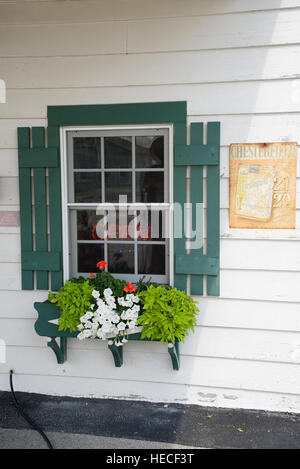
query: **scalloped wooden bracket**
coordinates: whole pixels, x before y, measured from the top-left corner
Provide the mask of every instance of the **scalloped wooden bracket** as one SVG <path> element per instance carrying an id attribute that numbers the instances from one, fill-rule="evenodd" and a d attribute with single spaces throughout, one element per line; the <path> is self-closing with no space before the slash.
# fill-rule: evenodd
<path id="1" fill-rule="evenodd" d="M 53 336 L 50 341 L 46 344 L 52 349 L 56 356 L 58 365 L 59 364 L 63 364 L 67 359 L 67 338 L 65 337 L 60 337 L 60 347 L 58 344 L 55 337 L 54 339 Z"/>
<path id="2" fill-rule="evenodd" d="M 168 351 L 170 355 L 172 362 L 173 370 L 178 371 L 180 367 L 179 345 L 179 342 L 174 342 L 176 343 L 169 343 L 168 346 Z"/>
<path id="3" fill-rule="evenodd" d="M 112 353 L 114 359 L 115 367 L 121 367 L 123 364 L 123 346 L 116 346 L 116 344 L 112 341 L 108 341 L 108 347 Z"/>

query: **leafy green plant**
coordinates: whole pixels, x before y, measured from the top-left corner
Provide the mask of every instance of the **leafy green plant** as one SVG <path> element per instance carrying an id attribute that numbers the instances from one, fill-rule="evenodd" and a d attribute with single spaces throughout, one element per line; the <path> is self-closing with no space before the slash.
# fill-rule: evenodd
<path id="1" fill-rule="evenodd" d="M 154 285 L 152 286 L 157 287 L 161 284 L 154 282 L 151 281 L 151 276 L 150 278 L 146 280 L 146 276 L 141 277 L 136 283 L 137 292 L 139 293 L 139 292 L 147 290 L 147 289 L 150 285 Z M 171 289 L 172 288 L 168 285 L 160 285 L 167 289 Z"/>
<path id="2" fill-rule="evenodd" d="M 123 296 L 124 292 L 123 290 L 127 283 L 126 281 L 123 281 L 116 278 L 110 273 L 103 270 L 98 273 L 94 275 L 89 278 L 89 282 L 92 287 L 99 292 L 102 297 L 105 289 L 110 288 L 112 291 L 114 296 Z"/>
<path id="3" fill-rule="evenodd" d="M 176 340 L 183 341 L 189 330 L 193 331 L 196 324 L 196 318 L 198 311 L 195 301 L 184 292 L 180 291 L 175 288 L 167 289 L 162 286 L 158 286 L 150 285 L 146 290 L 139 292 L 139 295 L 143 309 L 142 313 L 138 319 L 138 324 L 143 326 L 141 337 L 153 340 L 160 340 L 160 342 L 173 342 Z"/>
<path id="4" fill-rule="evenodd" d="M 93 287 L 88 280 L 81 282 L 73 282 L 68 280 L 56 295 L 50 292 L 48 298 L 51 303 L 56 303 L 62 312 L 58 321 L 59 325 L 59 330 L 65 330 L 69 328 L 71 332 L 73 331 L 77 331 L 77 327 L 80 323 L 80 317 L 86 313 L 90 309 L 91 305 L 94 301 L 94 299 L 92 295 Z"/>

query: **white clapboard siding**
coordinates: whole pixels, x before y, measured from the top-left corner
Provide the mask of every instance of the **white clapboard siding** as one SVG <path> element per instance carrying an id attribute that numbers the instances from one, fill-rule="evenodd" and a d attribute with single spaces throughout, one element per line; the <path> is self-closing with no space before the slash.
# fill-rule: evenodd
<path id="1" fill-rule="evenodd" d="M 126 53 L 126 23 L 121 22 L 112 22 L 92 23 L 87 25 L 79 23 L 69 25 L 65 24 L 61 25 L 50 25 L 46 24 L 40 25 L 35 24 L 30 26 L 22 25 L 15 26 L 11 25 L 0 25 L 0 57 L 28 56 L 54 56 L 83 55 L 117 53 Z"/>
<path id="2" fill-rule="evenodd" d="M 300 332 L 300 326 L 299 303 L 272 301 L 265 301 L 241 299 L 225 299 L 221 297 L 194 297 L 198 302 L 198 306 L 200 310 L 198 317 L 198 322 L 200 326 L 246 329 L 258 329 L 281 331 Z M 43 301 L 47 299 L 48 293 L 45 291 L 6 291 L 4 290 L 0 292 L 0 302 L 6 307 L 0 309 L 0 318 L 5 319 L 15 318 L 16 319 L 33 319 L 38 316 L 33 306 L 34 301 Z"/>
<path id="3" fill-rule="evenodd" d="M 300 302 L 300 291 L 299 286 L 300 276 L 300 272 L 259 271 L 221 270 L 220 275 L 220 296 L 229 298 L 263 300 Z"/>
<path id="4" fill-rule="evenodd" d="M 20 238 L 20 234 L 4 234 L 0 233 L 0 263 L 4 262 L 8 262 L 12 263 L 16 262 L 20 262 L 21 258 Z M 0 209 L 1 211 L 1 206 Z"/>
<path id="5" fill-rule="evenodd" d="M 207 122 L 220 121 L 222 127 L 221 132 L 221 141 L 223 146 L 234 143 L 277 142 L 285 141 L 294 142 L 300 142 L 300 112 L 290 114 L 286 113 L 254 115 L 249 114 L 245 115 L 210 114 L 192 115 L 188 115 L 188 123 L 193 122 Z M 1 109 L 7 105 L 1 103 L 0 112 L 0 149 L 17 149 L 17 127 L 43 126 L 47 127 L 46 113 L 47 109 L 44 105 L 44 118 L 21 118 L 1 119 Z M 71 99 L 62 98 L 59 103 L 60 93 L 54 100 L 56 105 L 63 104 L 70 104 L 75 102 L 78 104 L 92 104 L 92 98 L 86 99 L 81 97 L 78 103 L 76 99 L 77 97 L 76 90 L 72 90 L 73 95 Z M 94 103 L 101 103 L 101 101 L 94 101 Z M 87 91 L 83 95 L 89 95 Z M 131 102 L 128 98 L 126 102 Z M 52 95 L 55 96 L 55 90 Z M 40 95 L 43 95 L 41 90 Z"/>
<path id="6" fill-rule="evenodd" d="M 276 44 L 298 43 L 300 38 L 300 9 L 294 10 L 270 11 L 211 16 L 207 17 L 174 18 L 154 20 L 134 21 L 128 23 L 128 38 L 127 49 L 129 53 L 138 52 L 169 51 L 242 47 Z M 154 34 L 158 30 L 161 34 Z"/>
<path id="7" fill-rule="evenodd" d="M 274 270 L 278 271 L 282 270 L 295 271 L 300 271 L 300 250 L 298 246 L 299 242 L 281 240 L 254 240 L 222 239 L 220 249 L 220 260 L 221 268 L 225 269 L 264 270 Z"/>
<path id="8" fill-rule="evenodd" d="M 46 127 L 47 123 L 46 118 L 42 119 L 0 119 L 0 149 L 17 149 L 18 146 L 17 141 L 17 127 L 33 127 L 35 126 L 40 127 Z M 1 106 L 6 106 L 6 104 L 1 104 Z"/>
<path id="9" fill-rule="evenodd" d="M 260 300 L 290 302 L 300 302 L 300 292 L 299 288 L 300 272 L 280 271 L 239 270 L 233 269 L 221 269 L 220 274 L 220 297 L 228 298 Z M 1 263 L 0 278 L 1 289 L 6 290 L 19 290 L 21 287 L 21 265 L 18 263 Z"/>
<path id="10" fill-rule="evenodd" d="M 298 245 L 296 240 L 272 240 L 242 239 L 244 240 L 226 238 L 221 240 L 220 247 L 221 258 L 220 256 L 221 269 L 230 269 L 253 270 L 300 271 L 300 249 L 297 249 Z M 20 234 L 0 233 L 0 263 L 11 263 L 20 262 Z"/>
<path id="11" fill-rule="evenodd" d="M 186 83 L 201 83 L 289 78 L 297 77 L 300 58 L 299 46 L 288 45 L 284 47 L 279 46 L 255 48 L 235 49 L 189 52 L 159 53 L 93 56 L 65 57 L 46 58 L 42 57 L 30 58 L 17 58 L 1 59 L 1 77 L 6 83 L 8 90 L 19 88 L 23 89 L 91 87 L 114 86 L 153 85 Z"/>
<path id="12" fill-rule="evenodd" d="M 29 319 L 36 318 L 37 314 L 33 306 L 34 302 L 40 302 L 45 301 L 48 297 L 48 292 L 44 291 L 37 290 L 27 291 L 11 291 L 3 289 L 0 293 L 0 301 L 2 306 L 0 309 L 0 318 L 15 318 L 17 323 L 17 319 Z M 1 271 L 5 271 L 6 266 L 4 263 L 3 269 L 1 265 Z M 3 285 L 1 281 L 1 286 Z M 1 326 L 1 319 L 0 324 Z"/>
<path id="13" fill-rule="evenodd" d="M 18 156 L 17 151 L 16 149 L 12 150 L 7 149 L 5 150 L 0 149 L 0 177 L 16 177 L 18 174 Z"/>
<path id="14" fill-rule="evenodd" d="M 194 357 L 183 355 L 181 362 L 181 370 L 172 372 L 169 354 L 156 354 L 148 353 L 138 354 L 127 350 L 124 366 L 119 368 L 113 366 L 112 353 L 107 349 L 98 354 L 93 350 L 84 350 L 70 349 L 68 360 L 62 366 L 58 366 L 54 355 L 48 348 L 22 347 L 7 347 L 7 362 L 1 368 L 1 373 L 8 373 L 10 369 L 10 363 L 14 363 L 14 369 L 17 375 L 19 371 L 25 374 L 41 374 L 40 364 L 42 363 L 42 373 L 50 376 L 62 376 L 94 378 L 103 378 L 115 380 L 141 381 L 151 383 L 156 381 L 177 384 L 233 388 L 238 388 L 247 390 L 268 391 L 298 394 L 300 382 L 300 376 L 297 372 L 299 365 L 285 363 L 241 360 L 218 358 Z M 142 369 L 143 373 L 136 374 L 138 369 Z"/>
<path id="15" fill-rule="evenodd" d="M 44 394 L 57 395 L 66 395 L 105 398 L 122 399 L 147 400 L 157 402 L 193 403 L 204 406 L 212 406 L 228 408 L 236 407 L 241 408 L 284 411 L 299 412 L 300 406 L 300 398 L 294 394 L 287 394 L 244 390 L 239 388 L 233 388 L 185 385 L 170 383 L 163 383 L 155 382 L 155 386 L 151 386 L 146 382 L 130 381 L 122 380 L 122 387 L 114 385 L 116 381 L 90 377 L 86 386 L 86 378 L 76 377 L 53 376 L 26 374 L 18 373 L 14 378 L 15 389 L 26 392 L 32 392 Z M 6 374 L 0 374 L 0 388 L 9 392 L 9 381 Z"/>
<path id="16" fill-rule="evenodd" d="M 12 177 L 0 177 L 0 206 L 3 205 L 15 205 L 19 204 L 18 178 Z"/>
<path id="17" fill-rule="evenodd" d="M 21 267 L 20 263 L 3 262 L 0 266 L 0 290 L 21 290 Z M 4 307 L 6 306 L 1 306 Z"/>
<path id="18" fill-rule="evenodd" d="M 3 205 L 19 205 L 18 181 L 17 177 L 0 177 L 0 208 L 2 204 Z M 220 180 L 220 208 L 229 208 L 229 178 L 224 178 Z M 296 188 L 297 192 L 297 206 L 300 206 L 300 179 L 298 179 Z M 204 206 L 206 206 L 206 200 L 204 200 Z M 206 180 L 205 182 L 205 188 L 206 186 Z"/>
<path id="19" fill-rule="evenodd" d="M 70 23 L 75 22 L 86 22 L 135 19 L 170 17 L 186 17 L 188 12 L 189 16 L 206 15 L 236 12 L 236 11 L 273 10 L 277 8 L 288 8 L 299 7 L 299 0 L 250 0 L 239 2 L 225 2 L 222 0 L 212 1 L 208 0 L 181 2 L 154 0 L 149 1 L 145 0 L 140 1 L 132 0 L 121 0 L 110 2 L 103 0 L 84 0 L 84 9 L 79 1 L 49 2 L 46 1 L 37 7 L 34 3 L 18 1 L 10 2 L 0 0 L 0 24 Z"/>
<path id="20" fill-rule="evenodd" d="M 71 104 L 75 102 L 79 104 L 85 104 L 100 103 L 104 104 L 115 103 L 165 101 L 188 101 L 188 115 L 226 114 L 273 113 L 299 112 L 300 96 L 298 90 L 300 79 L 292 80 L 278 80 L 228 83 L 164 85 L 159 86 L 95 88 L 91 89 L 71 89 L 27 91 L 8 91 L 7 103 L 1 105 L 1 112 L 0 117 L 13 118 L 20 115 L 21 118 L 40 118 L 46 115 L 47 105 Z M 22 96 L 25 96 L 24 107 L 20 106 L 23 101 Z"/>
<path id="21" fill-rule="evenodd" d="M 207 327 L 197 327 L 194 334 L 190 335 L 180 347 L 180 355 L 195 356 L 218 358 L 227 358 L 275 362 L 300 363 L 300 332 L 283 332 L 248 330 L 231 329 Z M 37 335 L 34 330 L 34 320 L 24 319 L 17 322 L 13 319 L 1 319 L 1 337 L 8 346 L 44 347 L 48 339 Z M 130 341 L 124 349 L 124 353 L 130 352 L 140 354 L 146 353 L 161 354 L 166 353 L 167 345 L 158 343 Z M 68 344 L 68 349 L 92 350 L 100 354 L 107 350 L 107 341 L 93 340 L 80 341 L 76 339 L 69 339 Z"/>

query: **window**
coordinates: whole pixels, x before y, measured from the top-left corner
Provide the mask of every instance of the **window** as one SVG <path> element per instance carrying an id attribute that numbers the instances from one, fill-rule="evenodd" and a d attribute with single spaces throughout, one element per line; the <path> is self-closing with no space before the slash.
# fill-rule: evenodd
<path id="1" fill-rule="evenodd" d="M 96 263 L 103 259 L 108 263 L 110 272 L 119 278 L 131 281 L 136 281 L 143 276 L 159 283 L 172 283 L 171 272 L 172 247 L 168 228 L 172 226 L 170 205 L 172 201 L 170 135 L 171 126 L 131 127 L 123 128 L 102 127 L 90 129 L 82 129 L 67 128 L 63 129 L 64 146 L 63 159 L 63 223 L 65 260 L 64 261 L 65 278 L 81 275 L 86 276 L 96 271 Z"/>

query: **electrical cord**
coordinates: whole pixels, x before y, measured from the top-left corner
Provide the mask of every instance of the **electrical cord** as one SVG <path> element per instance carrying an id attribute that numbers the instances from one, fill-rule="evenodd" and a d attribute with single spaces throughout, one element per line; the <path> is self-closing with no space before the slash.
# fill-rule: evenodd
<path id="1" fill-rule="evenodd" d="M 20 406 L 16 398 L 16 397 L 13 386 L 13 370 L 10 370 L 10 387 L 13 399 L 13 402 L 16 408 L 22 417 L 39 433 L 47 444 L 47 445 L 49 449 L 54 449 L 51 443 L 45 434 L 31 418 L 26 414 Z"/>

